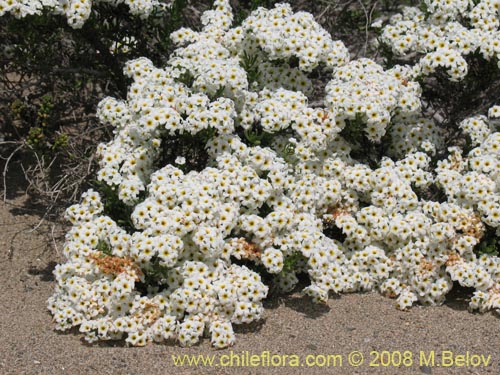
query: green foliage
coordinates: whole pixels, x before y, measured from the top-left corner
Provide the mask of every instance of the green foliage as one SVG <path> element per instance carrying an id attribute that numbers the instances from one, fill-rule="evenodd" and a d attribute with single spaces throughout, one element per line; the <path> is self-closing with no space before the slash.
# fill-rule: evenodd
<path id="1" fill-rule="evenodd" d="M 168 274 L 168 269 L 161 265 L 159 259 L 156 257 L 152 259 L 148 267 L 144 267 L 140 270 L 144 273 L 144 281 L 137 284 L 137 288 L 141 293 L 143 295 L 147 295 L 153 287 L 157 291 L 162 288 L 166 287 Z"/>
<path id="2" fill-rule="evenodd" d="M 263 132 L 259 131 L 257 127 L 252 127 L 244 131 L 245 139 L 252 145 L 261 145 L 264 134 Z"/>
<path id="3" fill-rule="evenodd" d="M 69 138 L 68 134 L 58 130 L 55 121 L 55 117 L 57 113 L 52 95 L 48 94 L 41 96 L 39 104 L 27 105 L 17 98 L 11 105 L 12 116 L 20 121 L 33 121 L 35 126 L 28 128 L 28 133 L 25 139 L 26 144 L 30 147 L 32 151 L 40 157 L 46 157 L 53 158 L 58 152 L 62 151 L 68 146 Z"/>
<path id="4" fill-rule="evenodd" d="M 22 100 L 18 99 L 16 99 L 12 102 L 11 107 L 12 115 L 15 117 L 20 117 L 24 116 L 26 111 L 26 107 Z"/>
<path id="5" fill-rule="evenodd" d="M 225 91 L 226 87 L 224 86 L 220 86 L 214 94 L 210 96 L 209 97 L 211 101 L 214 101 L 221 97 L 223 97 L 223 95 Z"/>
<path id="6" fill-rule="evenodd" d="M 43 127 L 47 127 L 51 124 L 50 123 L 53 113 L 54 105 L 52 96 L 49 94 L 47 94 L 41 97 L 41 101 L 37 114 L 38 123 Z"/>
<path id="7" fill-rule="evenodd" d="M 369 140 L 364 130 L 366 126 L 361 114 L 357 113 L 354 120 L 347 120 L 345 128 L 342 130 L 341 134 L 353 147 L 352 156 L 366 163 L 373 168 L 377 167 L 382 157 L 385 153 L 384 145 L 388 143 L 389 132 L 387 132 L 383 139 L 379 142 L 376 143 Z"/>
<path id="8" fill-rule="evenodd" d="M 52 150 L 54 150 L 55 151 L 68 146 L 69 137 L 68 135 L 63 133 L 64 134 L 60 134 L 55 138 L 54 143 L 52 146 Z"/>
<path id="9" fill-rule="evenodd" d="M 480 255 L 485 254 L 492 256 L 498 256 L 500 253 L 500 243 L 499 238 L 495 236 L 495 231 L 489 227 L 480 243 L 476 245 L 475 250 L 476 254 L 480 256 Z"/>
<path id="10" fill-rule="evenodd" d="M 180 82 L 189 87 L 190 87 L 193 85 L 195 78 L 191 73 L 190 71 L 186 70 L 180 76 L 176 78 L 176 81 Z"/>
<path id="11" fill-rule="evenodd" d="M 258 59 L 257 55 L 249 55 L 246 50 L 245 52 L 244 50 L 242 62 L 242 66 L 245 70 L 247 72 L 247 76 L 249 84 L 251 84 L 254 82 L 258 81 L 260 74 L 258 67 Z"/>
<path id="12" fill-rule="evenodd" d="M 107 255 L 111 255 L 112 250 L 109 244 L 104 241 L 100 240 L 99 240 L 96 249 Z"/>
<path id="13" fill-rule="evenodd" d="M 27 136 L 26 143 L 31 146 L 32 146 L 34 150 L 39 151 L 43 151 L 46 139 L 42 128 L 38 127 L 34 127 L 29 129 L 28 138 Z"/>
<path id="14" fill-rule="evenodd" d="M 102 198 L 102 201 L 104 205 L 104 214 L 108 216 L 112 219 L 119 225 L 125 229 L 129 232 L 134 232 L 135 229 L 131 220 L 131 215 L 133 211 L 133 207 L 128 206 L 121 201 L 118 196 L 116 189 L 106 184 L 99 181 L 95 181 L 94 184 L 96 186 L 99 193 Z"/>
<path id="15" fill-rule="evenodd" d="M 286 257 L 284 259 L 282 273 L 296 272 L 298 264 L 302 264 L 307 263 L 307 260 L 301 252 L 297 251 Z"/>
<path id="16" fill-rule="evenodd" d="M 259 125 L 255 125 L 243 131 L 244 138 L 250 146 L 266 146 L 272 143 L 273 139 L 277 134 L 266 133 Z"/>

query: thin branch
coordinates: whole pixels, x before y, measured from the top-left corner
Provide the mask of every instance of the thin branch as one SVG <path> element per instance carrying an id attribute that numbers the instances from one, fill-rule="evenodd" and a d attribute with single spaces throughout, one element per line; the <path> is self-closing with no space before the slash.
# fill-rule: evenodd
<path id="1" fill-rule="evenodd" d="M 56 254 L 60 255 L 59 248 L 58 248 L 56 239 L 54 234 L 55 224 L 53 224 L 51 230 L 51 235 L 54 248 L 56 252 Z"/>
<path id="2" fill-rule="evenodd" d="M 12 158 L 23 146 L 23 144 L 20 144 L 9 156 L 6 161 L 3 171 L 3 186 L 4 190 L 3 195 L 3 201 L 6 202 L 7 198 L 7 185 L 6 178 L 9 164 Z"/>

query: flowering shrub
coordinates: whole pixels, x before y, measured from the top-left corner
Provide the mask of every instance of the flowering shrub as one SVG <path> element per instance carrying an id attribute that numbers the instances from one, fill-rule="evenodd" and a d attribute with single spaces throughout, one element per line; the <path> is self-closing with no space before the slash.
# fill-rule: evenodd
<path id="1" fill-rule="evenodd" d="M 130 59 L 146 55 L 158 64 L 165 62 L 174 47 L 168 36 L 181 25 L 191 24 L 192 15 L 188 16 L 187 0 L 158 1 L 151 13 L 137 0 L 133 2 L 140 14 L 135 13 L 122 1 L 92 1 L 92 11 L 80 28 L 74 28 L 45 1 L 45 7 L 34 14 L 26 14 L 21 18 L 15 18 L 14 10 L 38 6 L 36 1 L 0 1 L 0 34 L 2 38 L 0 48 L 0 103 L 0 141 L 0 156 L 4 161 L 5 172 L 15 162 L 19 162 L 28 186 L 27 190 L 33 201 L 49 207 L 48 211 L 58 218 L 62 210 L 62 202 L 76 202 L 84 189 L 88 188 L 89 176 L 94 175 L 96 166 L 93 156 L 98 142 L 109 139 L 111 135 L 110 129 L 98 123 L 95 113 L 97 104 L 106 95 L 126 97 L 127 81 L 123 74 L 123 64 Z M 82 7 L 85 2 L 73 1 L 65 3 L 59 0 L 51 3 L 68 8 L 69 4 Z M 2 187 L 6 190 L 10 189 L 8 177 Z M 202 8 L 201 1 L 196 5 Z"/>
<path id="2" fill-rule="evenodd" d="M 227 0 L 216 0 L 213 9 L 203 14 L 201 30 L 180 29 L 171 36 L 178 46 L 163 69 L 144 57 L 128 62 L 123 72 L 132 79 L 126 101 L 107 97 L 97 107 L 100 122 L 114 126 L 114 139 L 99 145 L 100 169 L 97 176 L 107 187 L 105 196 L 90 190 L 83 195 L 82 202 L 67 209 L 67 217 L 73 225 L 63 250 L 68 262 L 55 268 L 57 287 L 48 304 L 59 330 L 78 326 L 88 341 L 124 338 L 130 344 L 140 346 L 150 341 L 177 340 L 182 345 L 193 345 L 206 333 L 218 349 L 234 344 L 233 324 L 250 323 L 262 317 L 262 302 L 271 286 L 287 292 L 296 288 L 299 274 L 307 274 L 310 282 L 302 291 L 316 302 L 326 302 L 330 293 L 376 290 L 394 299 L 399 310 L 415 304 L 440 305 L 455 283 L 475 290 L 470 309 L 500 311 L 500 258 L 495 254 L 500 228 L 500 133 L 495 129 L 500 107 L 491 107 L 487 116 L 474 116 L 461 121 L 460 128 L 469 144 L 452 148 L 441 158 L 443 134 L 421 107 L 421 85 L 414 80 L 414 67 L 397 65 L 388 70 L 368 58 L 350 61 L 346 46 L 330 37 L 307 13 L 293 13 L 287 5 L 255 10 L 240 26 L 231 28 L 232 14 Z M 192 161 L 189 154 L 165 158 L 167 144 L 185 139 L 196 139 L 205 149 L 204 159 Z M 314 90 L 309 76 L 318 66 L 330 75 L 322 107 L 308 105 Z M 361 143 L 384 144 L 386 153 L 368 163 L 353 156 Z"/>
<path id="3" fill-rule="evenodd" d="M 468 74 L 467 55 L 479 54 L 485 60 L 494 60 L 500 66 L 500 45 L 499 36 L 500 16 L 499 12 L 500 2 L 496 0 L 481 0 L 477 1 L 461 0 L 442 1 L 438 0 L 423 0 L 421 9 L 414 7 L 406 7 L 403 12 L 392 17 L 389 24 L 382 29 L 381 42 L 388 46 L 398 56 L 417 53 L 422 56 L 414 68 L 414 75 L 428 75 L 439 69 L 445 69 L 451 81 L 460 81 Z"/>
<path id="4" fill-rule="evenodd" d="M 148 17 L 156 8 L 161 9 L 167 7 L 168 3 L 157 0 L 0 0 L 0 16 L 9 13 L 18 18 L 23 18 L 29 15 L 41 15 L 44 11 L 48 11 L 54 14 L 65 16 L 69 25 L 76 29 L 81 28 L 91 13 L 93 3 L 103 2 L 115 6 L 123 3 L 129 7 L 131 14 L 143 17 Z"/>

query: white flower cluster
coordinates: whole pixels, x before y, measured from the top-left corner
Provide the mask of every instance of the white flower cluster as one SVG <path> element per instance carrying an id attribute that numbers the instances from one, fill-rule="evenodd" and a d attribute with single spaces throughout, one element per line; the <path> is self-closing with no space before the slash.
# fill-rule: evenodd
<path id="1" fill-rule="evenodd" d="M 165 7 L 166 5 L 156 0 L 0 0 L 0 16 L 9 13 L 18 18 L 23 18 L 29 15 L 40 15 L 46 10 L 52 13 L 65 16 L 70 26 L 76 29 L 81 28 L 90 15 L 93 3 L 108 3 L 114 6 L 124 3 L 128 6 L 131 14 L 146 18 L 152 13 L 155 8 Z"/>
<path id="2" fill-rule="evenodd" d="M 385 135 L 387 127 L 391 121 L 391 116 L 397 112 L 402 115 L 409 115 L 418 113 L 420 106 L 420 87 L 417 83 L 407 81 L 404 75 L 404 68 L 399 66 L 387 72 L 379 65 L 370 59 L 362 58 L 351 62 L 335 70 L 333 78 L 326 87 L 326 93 L 325 104 L 335 112 L 339 118 L 354 120 L 358 115 L 366 125 L 365 131 L 370 141 L 379 141 Z"/>
<path id="3" fill-rule="evenodd" d="M 41 13 L 44 7 L 55 7 L 58 2 L 57 0 L 0 0 L 0 17 L 7 13 L 12 13 L 15 17 L 20 18 L 24 17 L 28 15 L 39 14 Z"/>
<path id="4" fill-rule="evenodd" d="M 304 94 L 300 92 L 282 89 L 278 89 L 274 91 L 263 90 L 256 94 L 252 95 L 250 99 L 245 104 L 239 116 L 239 124 L 245 129 L 250 129 L 254 123 L 259 123 L 262 129 L 269 134 L 273 134 L 291 128 L 302 144 L 306 145 L 312 149 L 318 150 L 322 150 L 326 148 L 329 142 L 333 141 L 338 133 L 342 130 L 344 122 L 337 121 L 333 111 L 326 109 L 316 108 L 312 108 L 307 105 L 307 98 Z"/>
<path id="5" fill-rule="evenodd" d="M 67 214 L 74 226 L 67 236 L 64 253 L 69 262 L 57 267 L 55 273 L 58 284 L 55 295 L 49 300 L 49 308 L 54 315 L 58 329 L 64 330 L 78 325 L 88 341 L 117 339 L 127 335 L 126 341 L 133 345 L 141 346 L 152 340 L 159 342 L 170 339 L 178 339 L 182 345 L 191 345 L 197 342 L 207 327 L 210 331 L 213 343 L 217 348 L 232 345 L 234 338 L 231 323 L 251 322 L 262 315 L 261 300 L 267 295 L 267 287 L 262 284 L 258 275 L 244 266 L 233 265 L 219 257 L 224 252 L 224 258 L 229 258 L 231 245 L 226 245 L 215 227 L 211 227 L 206 224 L 193 231 L 184 217 L 178 215 L 177 225 L 173 224 L 168 212 L 153 214 L 152 209 L 156 210 L 162 207 L 153 196 L 135 209 L 133 219 L 138 228 L 151 224 L 151 228 L 136 232 L 130 235 L 107 216 L 102 215 L 102 206 L 99 195 L 91 190 L 83 196 L 83 202 L 68 209 Z M 150 191 L 169 189 L 169 184 L 162 177 L 173 176 L 168 168 L 161 173 L 157 173 Z M 158 284 L 142 292 L 137 289 L 137 285 L 144 282 L 155 272 L 155 268 L 162 268 L 162 275 L 158 277 Z M 217 210 L 217 218 L 205 222 L 210 223 L 215 220 L 223 225 L 223 215 L 230 216 L 231 206 L 218 207 L 212 198 L 212 209 Z M 207 200 L 213 193 L 201 187 L 197 189 Z M 103 254 L 98 248 L 102 244 L 110 249 L 107 255 Z M 189 232 L 190 240 L 181 237 L 183 232 Z M 175 178 L 170 181 L 173 188 L 177 182 Z M 200 215 L 209 210 L 205 208 Z M 191 225 L 201 219 L 197 218 Z"/>
<path id="6" fill-rule="evenodd" d="M 438 69 L 445 69 L 451 81 L 460 81 L 468 74 L 468 67 L 465 57 L 470 54 L 477 53 L 487 60 L 495 59 L 500 67 L 500 17 L 499 10 L 500 4 L 499 0 L 481 0 L 477 1 L 461 0 L 423 0 L 424 10 L 413 7 L 406 7 L 401 14 L 397 14 L 391 18 L 389 25 L 384 27 L 381 34 L 380 41 L 391 48 L 394 53 L 401 56 L 414 53 L 424 54 L 415 68 L 415 75 L 422 74 L 427 75 Z"/>
<path id="7" fill-rule="evenodd" d="M 293 13 L 289 4 L 278 4 L 271 10 L 260 8 L 254 12 L 238 27 L 230 28 L 233 17 L 230 9 L 221 2 L 215 1 L 214 10 L 207 11 L 202 17 L 203 28 L 201 32 L 195 32 L 190 29 L 182 28 L 172 34 L 173 41 L 179 46 L 190 43 L 186 48 L 179 48 L 170 62 L 172 66 L 177 65 L 182 68 L 182 72 L 188 71 L 197 78 L 195 84 L 204 91 L 212 94 L 222 87 L 224 95 L 237 94 L 249 87 L 245 71 L 240 68 L 251 61 L 253 66 L 258 67 L 258 75 L 255 80 L 253 89 L 259 88 L 276 89 L 283 88 L 308 94 L 312 89 L 312 84 L 305 74 L 321 64 L 330 68 L 340 66 L 349 60 L 348 50 L 342 42 L 332 40 L 330 35 L 317 23 L 310 14 L 305 12 Z"/>
<path id="8" fill-rule="evenodd" d="M 467 157 L 463 158 L 459 149 L 453 148 L 449 150 L 451 154 L 449 158 L 438 163 L 437 172 L 437 180 L 444 190 L 449 202 L 456 202 L 465 207 L 476 210 L 482 222 L 492 228 L 497 228 L 497 235 L 500 235 L 500 188 L 500 132 L 491 132 L 488 128 L 488 121 L 486 117 L 481 116 L 468 119 L 462 122 L 462 126 L 470 136 L 475 147 L 468 153 Z"/>
<path id="9" fill-rule="evenodd" d="M 342 65 L 349 60 L 349 53 L 343 43 L 339 41 L 334 42 L 329 34 L 316 22 L 311 14 L 306 12 L 293 13 L 290 4 L 278 4 L 272 11 L 260 7 L 245 20 L 240 28 L 235 29 L 235 33 L 242 36 L 245 46 L 254 44 L 253 49 L 257 47 L 263 50 L 271 61 L 282 60 L 288 61 L 292 57 L 298 59 L 298 65 L 301 70 L 310 71 L 323 62 L 330 67 Z"/>
<path id="10" fill-rule="evenodd" d="M 248 84 L 254 69 L 247 58 L 257 52 L 260 73 L 277 64 L 273 55 L 286 38 L 307 39 L 307 32 L 324 35 L 305 14 L 291 15 L 285 5 L 269 11 L 260 9 L 251 15 L 253 30 L 230 27 L 232 16 L 227 0 L 218 0 L 203 17 L 204 28 L 199 33 L 183 28 L 172 36 L 180 45 L 165 68 L 156 68 L 146 57 L 129 62 L 124 72 L 133 79 L 126 102 L 107 97 L 98 106 L 98 119 L 115 127 L 115 139 L 99 146 L 100 168 L 98 178 L 115 190 L 120 201 L 131 209 L 128 226 L 121 226 L 107 216 L 98 194 L 92 191 L 85 193 L 81 204 L 68 208 L 67 217 L 73 223 L 63 252 L 69 261 L 56 269 L 57 288 L 48 305 L 60 330 L 78 326 L 89 341 L 123 338 L 132 345 L 144 345 L 148 342 L 175 339 L 183 345 L 192 345 L 208 333 L 214 346 L 221 348 L 234 344 L 233 324 L 249 323 L 260 318 L 268 288 L 250 265 L 272 276 L 273 284 L 285 292 L 297 286 L 299 273 L 309 274 L 310 284 L 302 291 L 318 302 L 325 302 L 331 293 L 377 290 L 395 299 L 397 307 L 404 310 L 416 302 L 433 305 L 441 304 L 455 282 L 475 290 L 470 306 L 481 311 L 500 310 L 500 257 L 476 250 L 485 241 L 497 240 L 500 234 L 500 136 L 491 121 L 500 115 L 500 106 L 491 107 L 487 117 L 478 116 L 462 121 L 461 128 L 474 148 L 467 154 L 455 147 L 434 169 L 431 157 L 440 148 L 439 131 L 420 111 L 420 87 L 411 80 L 411 69 L 399 66 L 387 71 L 369 59 L 339 60 L 326 91 L 325 108 L 311 108 L 305 94 L 288 79 Z M 187 170 L 186 156 L 177 156 L 174 165 L 160 163 L 166 137 L 195 137 L 209 133 L 205 146 L 208 163 L 200 171 Z M 379 141 L 391 125 L 386 154 L 374 168 L 352 158 L 353 146 L 342 136 L 344 128 L 361 125 L 370 140 Z M 262 29 L 275 18 L 277 27 L 287 29 L 281 18 L 295 21 L 294 30 L 286 31 L 278 42 Z M 285 68 L 307 77 L 307 70 L 317 63 L 330 64 L 320 53 L 301 69 L 284 62 Z M 441 190 L 443 198 L 438 201 L 420 193 L 431 187 Z M 294 34 L 301 24 L 304 19 L 306 35 Z M 247 46 L 249 50 L 235 51 L 233 45 Z"/>
<path id="11" fill-rule="evenodd" d="M 391 142 L 389 145 L 389 154 L 393 155 L 400 158 L 407 154 L 422 150 L 430 155 L 434 155 L 436 151 L 442 148 L 443 138 L 442 132 L 438 126 L 436 126 L 432 120 L 421 116 L 420 114 L 415 114 L 408 116 L 395 116 L 393 119 L 394 126 L 391 127 L 389 133 L 391 137 Z"/>

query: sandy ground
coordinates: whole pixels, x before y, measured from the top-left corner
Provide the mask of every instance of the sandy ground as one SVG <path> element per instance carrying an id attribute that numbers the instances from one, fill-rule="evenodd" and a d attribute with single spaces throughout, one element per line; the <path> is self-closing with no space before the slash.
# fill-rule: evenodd
<path id="1" fill-rule="evenodd" d="M 316 305 L 297 294 L 268 301 L 262 324 L 238 329 L 235 347 L 220 351 L 211 348 L 207 339 L 193 348 L 182 348 L 170 345 L 151 344 L 143 348 L 127 348 L 118 343 L 86 345 L 77 333 L 61 333 L 54 331 L 51 317 L 46 308 L 46 300 L 52 293 L 54 285 L 52 270 L 61 259 L 56 249 L 63 244 L 57 239 L 66 229 L 60 224 L 44 223 L 34 230 L 41 218 L 36 212 L 24 209 L 22 197 L 0 203 L 0 282 L 1 288 L 0 319 L 0 374 L 74 375 L 87 374 L 137 375 L 178 374 L 326 374 L 500 374 L 500 319 L 494 314 L 472 314 L 467 311 L 467 295 L 455 295 L 446 305 L 439 307 L 415 307 L 408 312 L 401 312 L 395 309 L 391 300 L 374 293 L 346 295 L 330 299 L 327 305 Z M 175 366 L 171 355 L 211 355 L 220 366 Z M 360 351 L 365 361 L 357 367 L 350 365 L 349 354 L 354 351 Z M 395 364 L 403 351 L 408 351 L 406 365 L 395 367 L 386 361 L 391 353 Z M 472 355 L 482 355 L 490 358 L 488 366 L 473 367 Z M 296 366 L 295 357 L 285 359 L 277 355 L 299 355 L 298 367 L 271 365 L 281 360 Z M 306 358 L 320 366 L 325 364 L 326 356 L 338 354 L 336 366 L 331 356 L 329 366 L 309 367 Z M 250 355 L 262 357 L 263 366 L 250 367 Z M 455 357 L 452 367 L 438 366 L 450 364 L 450 352 L 452 356 L 464 355 L 464 364 L 461 357 Z M 240 366 L 223 366 L 229 364 L 238 365 L 235 355 L 241 355 Z M 265 351 L 269 351 L 274 362 L 267 362 Z M 469 366 L 459 367 L 455 365 L 466 364 L 468 352 Z M 432 351 L 435 356 L 434 367 L 430 360 Z"/>

